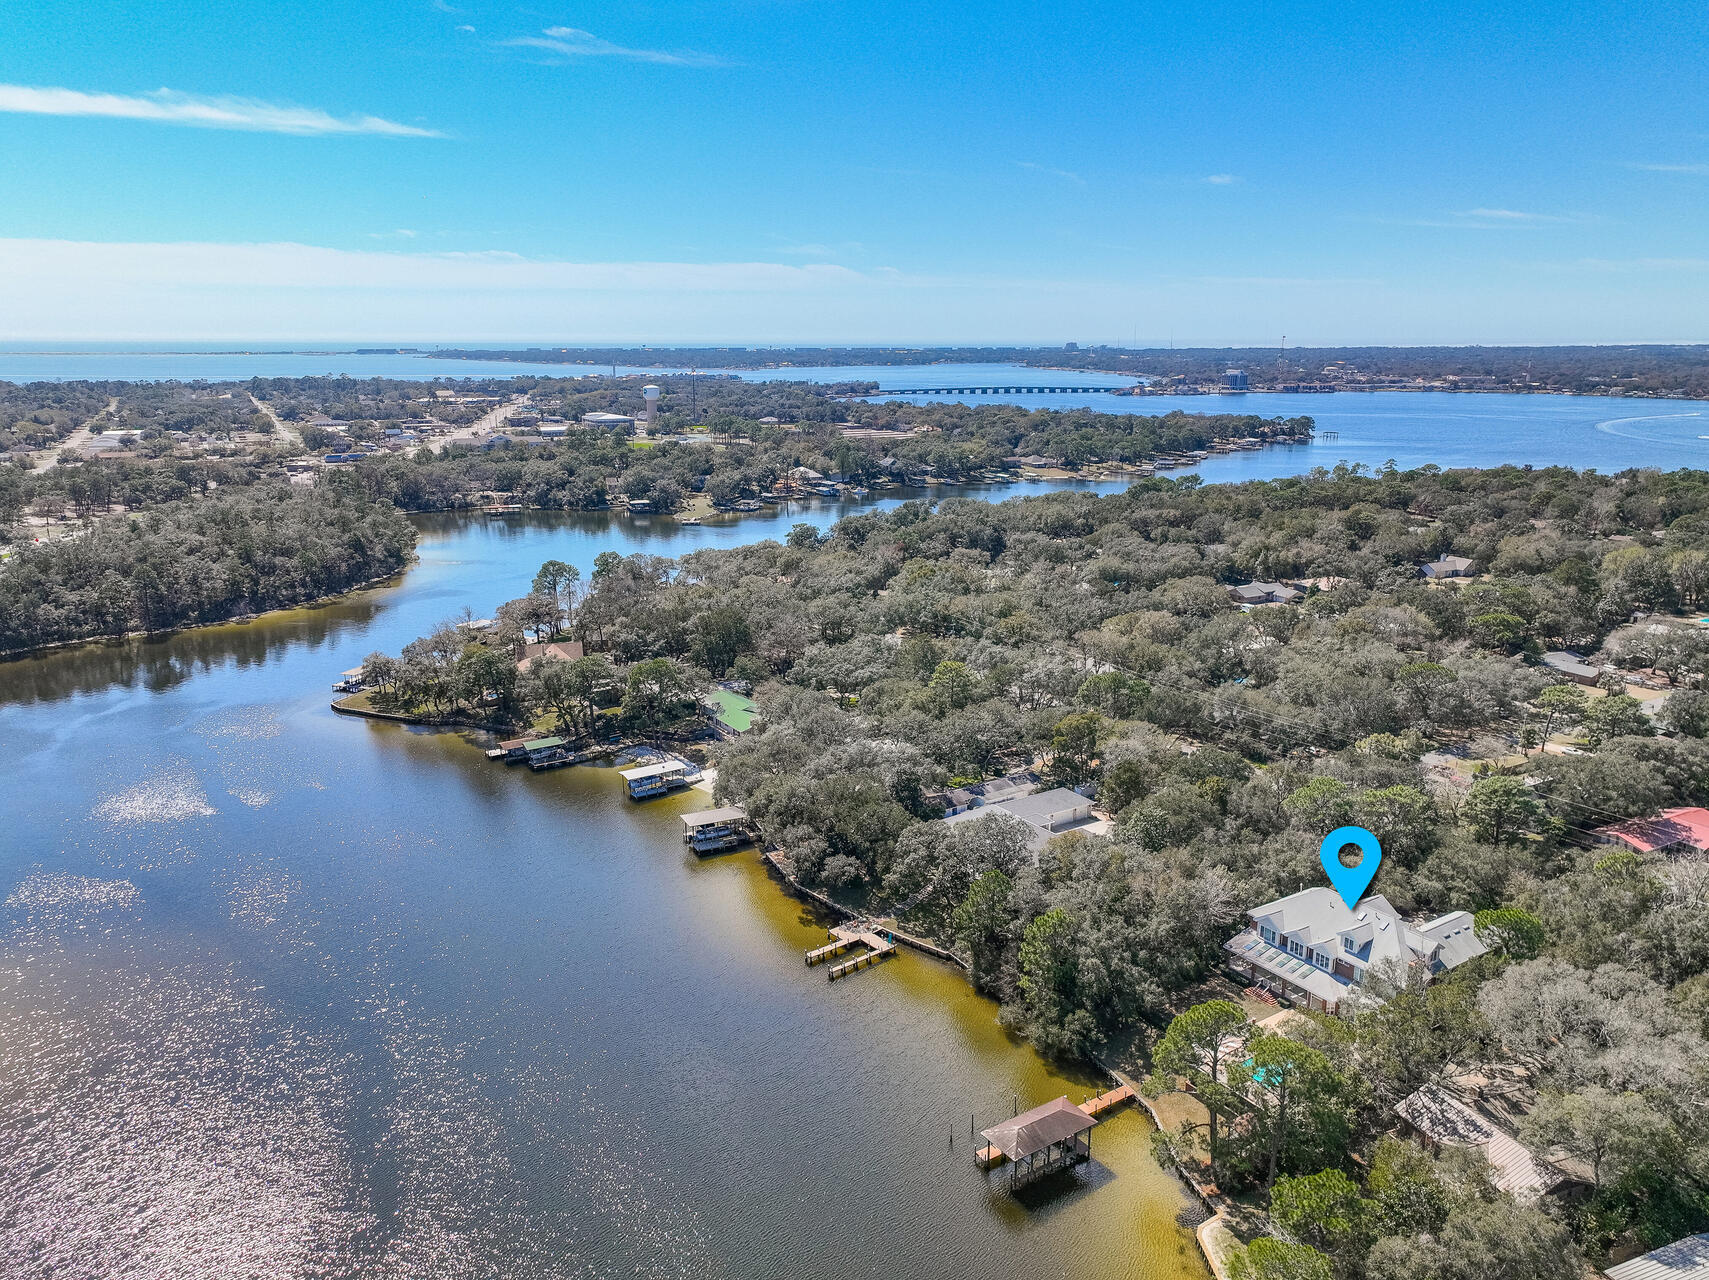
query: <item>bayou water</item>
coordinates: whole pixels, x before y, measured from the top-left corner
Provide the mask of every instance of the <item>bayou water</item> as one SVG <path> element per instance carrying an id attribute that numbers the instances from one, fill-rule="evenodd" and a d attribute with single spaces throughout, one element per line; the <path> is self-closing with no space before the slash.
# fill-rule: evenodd
<path id="1" fill-rule="evenodd" d="M 958 972 L 913 953 L 833 986 L 800 958 L 825 932 L 766 875 L 752 851 L 700 862 L 682 844 L 679 814 L 707 804 L 700 793 L 633 805 L 611 769 L 584 766 L 537 775 L 488 762 L 470 736 L 345 719 L 329 711 L 330 683 L 374 648 L 391 651 L 466 604 L 482 612 L 519 592 L 549 556 L 588 566 L 601 549 L 668 554 L 780 535 L 799 519 L 824 525 L 845 509 L 819 504 L 721 526 L 569 515 L 494 521 L 424 518 L 419 564 L 395 583 L 327 605 L 152 641 L 82 647 L 0 665 L 0 737 L 8 746 L 0 879 L 0 1268 L 7 1277 L 920 1277 L 1134 1277 L 1203 1280 L 1180 1185 L 1151 1159 L 1148 1121 L 1129 1110 L 1097 1128 L 1093 1163 L 1022 1204 L 974 1168 L 968 1132 L 1062 1093 L 1082 1099 L 1098 1082 L 1054 1068 L 1004 1033 Z"/>

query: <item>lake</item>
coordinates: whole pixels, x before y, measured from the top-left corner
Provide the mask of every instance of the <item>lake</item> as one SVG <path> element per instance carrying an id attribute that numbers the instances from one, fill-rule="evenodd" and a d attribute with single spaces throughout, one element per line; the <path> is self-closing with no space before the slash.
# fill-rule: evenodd
<path id="1" fill-rule="evenodd" d="M 817 503 L 702 527 L 608 515 L 538 514 L 501 521 L 422 516 L 421 562 L 396 583 L 323 606 L 151 641 L 81 647 L 0 665 L 0 737 L 10 745 L 0 880 L 0 1270 L 9 1277 L 814 1277 L 886 1280 L 1056 1276 L 1204 1280 L 1180 1185 L 1150 1158 L 1148 1122 L 1131 1109 L 1098 1127 L 1092 1164 L 1024 1206 L 974 1169 L 967 1131 L 1063 1093 L 1079 1101 L 1097 1082 L 1053 1067 L 1005 1034 L 959 972 L 912 953 L 832 986 L 800 957 L 826 935 L 747 852 L 700 862 L 684 848 L 678 815 L 708 803 L 698 792 L 637 806 L 607 767 L 533 773 L 488 762 L 468 737 L 342 718 L 329 711 L 330 683 L 374 648 L 392 651 L 466 604 L 482 612 L 521 592 L 546 557 L 589 567 L 600 550 L 669 554 L 781 536 L 798 520 L 823 525 L 856 507 Z"/>
<path id="2" fill-rule="evenodd" d="M 1016 403 L 1028 408 L 1088 408 L 1116 414 L 1227 413 L 1314 417 L 1320 436 L 1307 443 L 1213 457 L 1191 470 L 1209 482 L 1273 479 L 1343 462 L 1377 468 L 1392 460 L 1399 466 L 1489 467 L 1505 464 L 1564 465 L 1610 472 L 1632 467 L 1709 467 L 1709 401 L 1489 393 L 1397 392 L 1306 394 L 1250 393 L 1196 396 L 1122 396 L 1097 392 L 1066 395 L 1024 392 L 956 397 L 963 403 Z M 336 374 L 409 378 L 535 376 L 567 377 L 611 370 L 607 367 L 445 360 L 405 355 L 356 355 L 348 349 L 311 353 L 278 351 L 250 353 L 79 348 L 74 351 L 27 350 L 0 347 L 0 380 L 203 378 L 210 380 Z M 745 380 L 878 381 L 886 390 L 938 386 L 1131 386 L 1138 380 L 1124 376 L 1008 365 L 941 364 L 921 366 L 855 366 L 734 371 Z M 660 377 L 683 370 L 618 367 L 618 373 Z M 931 396 L 898 396 L 922 404 Z"/>

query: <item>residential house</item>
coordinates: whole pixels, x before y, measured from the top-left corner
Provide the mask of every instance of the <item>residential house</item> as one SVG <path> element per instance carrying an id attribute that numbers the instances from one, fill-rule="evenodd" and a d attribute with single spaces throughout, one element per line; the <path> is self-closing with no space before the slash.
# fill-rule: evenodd
<path id="1" fill-rule="evenodd" d="M 1709 851 L 1709 810 L 1701 807 L 1681 807 L 1664 810 L 1655 815 L 1600 827 L 1590 834 L 1598 842 L 1619 844 L 1638 853 L 1663 853 L 1672 856 L 1689 856 Z"/>
<path id="2" fill-rule="evenodd" d="M 1023 770 L 963 787 L 954 787 L 941 791 L 924 793 L 923 799 L 929 804 L 942 807 L 942 816 L 947 817 L 999 800 L 1030 794 L 1038 789 L 1040 782 L 1038 775 L 1029 770 Z"/>
<path id="3" fill-rule="evenodd" d="M 523 655 L 516 665 L 519 671 L 526 671 L 537 659 L 543 662 L 562 661 L 575 661 L 584 656 L 584 647 L 582 642 L 573 640 L 542 643 L 529 643 L 524 646 Z"/>
<path id="4" fill-rule="evenodd" d="M 1633 1259 L 1606 1268 L 1603 1273 L 1607 1280 L 1709 1280 L 1709 1233 L 1686 1237 Z"/>
<path id="5" fill-rule="evenodd" d="M 1589 664 L 1578 654 L 1568 651 L 1549 651 L 1544 653 L 1541 660 L 1544 667 L 1577 683 L 1595 687 L 1602 670 Z"/>
<path id="6" fill-rule="evenodd" d="M 1475 568 L 1475 561 L 1465 557 L 1443 554 L 1436 560 L 1420 566 L 1420 572 L 1426 579 L 1439 580 L 1473 576 Z"/>
<path id="7" fill-rule="evenodd" d="M 726 739 L 737 737 L 750 731 L 757 716 L 757 706 L 751 698 L 732 689 L 720 686 L 709 691 L 706 700 L 706 710 L 715 733 Z"/>
<path id="8" fill-rule="evenodd" d="M 1311 1009 L 1337 1014 L 1341 1004 L 1363 986 L 1373 965 L 1404 973 L 1421 972 L 1430 978 L 1484 953 L 1487 948 L 1475 937 L 1472 914 L 1459 910 L 1416 925 L 1400 916 L 1382 894 L 1369 896 L 1350 908 L 1336 890 L 1320 885 L 1248 910 L 1251 925 L 1224 944 L 1232 968 L 1245 978 Z"/>
<path id="9" fill-rule="evenodd" d="M 1092 801 L 1067 788 L 1056 788 L 1045 792 L 1011 793 L 948 816 L 942 820 L 947 826 L 1002 815 L 998 820 L 1020 821 L 1026 824 L 1028 844 L 1035 858 L 1051 838 L 1062 833 L 1094 825 Z"/>
<path id="10" fill-rule="evenodd" d="M 1427 1084 L 1398 1103 L 1395 1111 L 1408 1129 L 1432 1152 L 1448 1147 L 1475 1148 L 1485 1156 L 1493 1185 L 1523 1203 L 1534 1203 L 1546 1195 L 1567 1199 L 1589 1190 L 1586 1180 L 1527 1148 L 1493 1119 L 1470 1106 L 1436 1084 Z"/>
<path id="11" fill-rule="evenodd" d="M 1304 599 L 1304 593 L 1283 583 L 1255 581 L 1227 587 L 1228 594 L 1236 603 L 1249 606 L 1267 604 L 1292 604 Z"/>

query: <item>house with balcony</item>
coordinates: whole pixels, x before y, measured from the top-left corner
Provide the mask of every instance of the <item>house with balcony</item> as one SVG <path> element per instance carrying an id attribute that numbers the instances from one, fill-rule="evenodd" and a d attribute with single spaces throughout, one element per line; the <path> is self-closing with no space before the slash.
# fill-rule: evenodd
<path id="1" fill-rule="evenodd" d="M 1363 988 L 1372 967 L 1381 966 L 1398 974 L 1420 972 L 1430 979 L 1488 950 L 1476 937 L 1470 912 L 1452 912 L 1421 923 L 1408 922 L 1381 894 L 1368 896 L 1350 908 L 1336 890 L 1320 885 L 1248 910 L 1249 926 L 1223 945 L 1231 967 L 1246 980 L 1310 1010 L 1339 1014 L 1343 1002 Z"/>

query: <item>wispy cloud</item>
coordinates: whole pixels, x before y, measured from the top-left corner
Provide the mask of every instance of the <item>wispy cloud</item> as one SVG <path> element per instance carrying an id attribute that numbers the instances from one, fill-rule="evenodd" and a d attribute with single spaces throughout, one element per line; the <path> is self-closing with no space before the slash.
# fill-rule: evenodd
<path id="1" fill-rule="evenodd" d="M 1709 163 L 1686 162 L 1688 163 L 1632 163 L 1627 166 L 1636 170 L 1661 173 L 1697 175 L 1704 176 L 1709 175 Z"/>
<path id="2" fill-rule="evenodd" d="M 568 59 L 599 57 L 607 57 L 665 65 L 689 67 L 719 67 L 728 65 L 726 60 L 717 56 L 694 51 L 673 51 L 622 46 L 578 28 L 557 26 L 545 29 L 540 36 L 518 37 L 502 42 L 505 46 L 537 49 Z"/>
<path id="3" fill-rule="evenodd" d="M 1433 217 L 1361 219 L 1380 225 L 1459 230 L 1520 230 L 1597 222 L 1597 216 L 1581 214 L 1549 214 L 1494 207 L 1481 207 Z"/>
<path id="4" fill-rule="evenodd" d="M 1456 213 L 1456 217 L 1467 219 L 1522 224 L 1556 223 L 1576 220 L 1567 216 L 1546 214 L 1501 208 L 1476 208 Z"/>
<path id="5" fill-rule="evenodd" d="M 1653 257 L 1629 259 L 1581 258 L 1568 262 L 1549 262 L 1536 264 L 1540 269 L 1557 272 L 1665 272 L 1669 273 L 1709 271 L 1709 258 L 1683 257 Z"/>
<path id="6" fill-rule="evenodd" d="M 1085 185 L 1086 181 L 1080 174 L 1070 171 L 1033 162 L 1017 160 L 1016 165 L 1024 169 L 1069 181 L 1078 185 Z"/>
<path id="7" fill-rule="evenodd" d="M 1233 185 L 1241 181 L 1237 176 L 1225 173 L 1219 173 L 1206 176 L 1201 180 L 1207 184 L 1221 186 Z"/>
<path id="8" fill-rule="evenodd" d="M 83 92 L 74 89 L 0 84 L 0 112 L 65 117 L 102 117 L 221 129 L 301 135 L 376 135 L 400 137 L 443 137 L 439 132 L 371 116 L 338 117 L 321 110 L 233 96 L 200 96 L 163 89 L 140 95 Z"/>

